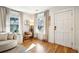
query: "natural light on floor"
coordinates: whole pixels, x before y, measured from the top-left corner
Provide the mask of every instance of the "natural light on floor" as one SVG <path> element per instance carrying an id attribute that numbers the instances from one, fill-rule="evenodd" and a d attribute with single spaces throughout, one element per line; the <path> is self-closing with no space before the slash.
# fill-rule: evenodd
<path id="1" fill-rule="evenodd" d="M 33 42 L 29 47 L 25 52 L 26 52 L 32 49 L 36 46 Z"/>

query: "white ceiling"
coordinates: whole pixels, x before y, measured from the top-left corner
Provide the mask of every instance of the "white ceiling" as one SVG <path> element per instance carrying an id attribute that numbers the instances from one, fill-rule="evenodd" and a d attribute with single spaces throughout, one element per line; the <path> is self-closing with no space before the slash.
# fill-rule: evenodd
<path id="1" fill-rule="evenodd" d="M 53 7 L 51 6 L 6 6 L 9 8 L 19 11 L 25 12 L 31 14 L 33 14 L 41 12 L 49 9 Z"/>

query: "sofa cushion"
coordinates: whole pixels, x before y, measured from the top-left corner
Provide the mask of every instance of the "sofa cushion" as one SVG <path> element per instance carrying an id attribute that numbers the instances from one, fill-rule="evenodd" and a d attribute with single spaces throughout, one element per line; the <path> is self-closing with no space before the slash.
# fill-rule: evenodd
<path id="1" fill-rule="evenodd" d="M 7 34 L 5 33 L 0 33 L 0 41 L 7 40 Z"/>

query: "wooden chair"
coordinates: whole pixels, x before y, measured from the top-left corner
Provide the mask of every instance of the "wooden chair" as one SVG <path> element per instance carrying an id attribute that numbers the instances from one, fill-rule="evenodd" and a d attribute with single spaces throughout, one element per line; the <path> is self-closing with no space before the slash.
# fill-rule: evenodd
<path id="1" fill-rule="evenodd" d="M 23 39 L 24 40 L 26 40 L 30 38 L 31 36 L 32 38 L 32 33 L 30 32 L 24 32 Z"/>

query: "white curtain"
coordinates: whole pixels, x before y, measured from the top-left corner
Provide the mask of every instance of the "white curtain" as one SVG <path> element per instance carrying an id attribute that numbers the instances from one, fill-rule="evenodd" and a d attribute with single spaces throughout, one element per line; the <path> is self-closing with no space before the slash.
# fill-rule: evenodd
<path id="1" fill-rule="evenodd" d="M 50 23 L 49 14 L 49 10 L 48 10 L 44 12 L 45 20 L 45 39 L 48 39 L 49 31 L 49 21 Z"/>
<path id="2" fill-rule="evenodd" d="M 0 32 L 5 32 L 6 30 L 6 18 L 7 12 L 7 8 L 0 6 Z"/>

